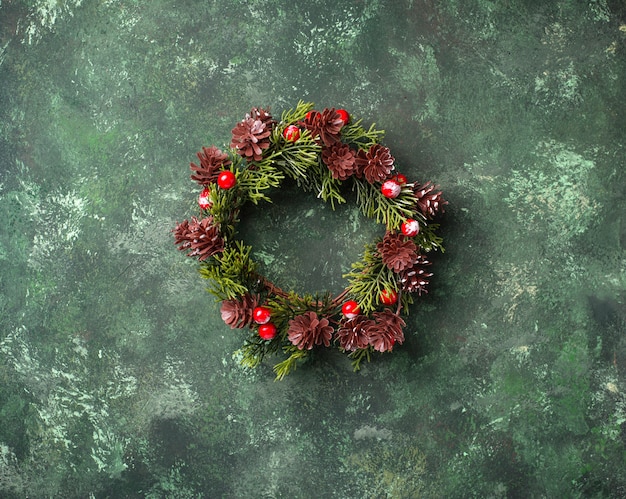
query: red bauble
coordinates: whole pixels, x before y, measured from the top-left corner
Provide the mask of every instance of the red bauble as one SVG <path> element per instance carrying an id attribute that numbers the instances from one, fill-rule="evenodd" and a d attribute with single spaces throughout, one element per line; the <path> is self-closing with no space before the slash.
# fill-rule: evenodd
<path id="1" fill-rule="evenodd" d="M 210 192 L 208 188 L 206 188 L 201 191 L 198 200 L 199 207 L 203 210 L 209 209 L 212 205 L 212 203 L 209 198 L 210 194 Z"/>
<path id="2" fill-rule="evenodd" d="M 398 183 L 402 185 L 407 183 L 407 177 L 403 174 L 399 173 L 395 175 L 394 178 Z"/>
<path id="3" fill-rule="evenodd" d="M 261 339 L 266 340 L 271 340 L 276 337 L 277 331 L 276 326 L 272 323 L 268 323 L 266 324 L 260 325 L 258 329 L 258 333 Z"/>
<path id="4" fill-rule="evenodd" d="M 360 310 L 357 302 L 353 300 L 349 300 L 344 303 L 342 307 L 342 313 L 347 319 L 351 319 L 355 317 L 360 314 Z"/>
<path id="5" fill-rule="evenodd" d="M 348 112 L 344 109 L 339 109 L 335 111 L 340 115 L 340 117 L 342 120 L 344 125 L 346 125 L 349 121 L 350 117 Z"/>
<path id="6" fill-rule="evenodd" d="M 223 170 L 219 175 L 217 179 L 217 183 L 220 188 L 225 189 L 229 189 L 235 186 L 237 181 L 235 175 L 232 171 L 228 170 Z"/>
<path id="7" fill-rule="evenodd" d="M 269 322 L 271 318 L 271 310 L 266 307 L 256 307 L 253 311 L 253 320 L 258 324 L 265 324 Z"/>
<path id="8" fill-rule="evenodd" d="M 294 142 L 298 140 L 300 137 L 300 129 L 295 125 L 288 125 L 283 132 L 283 137 L 288 141 Z"/>
<path id="9" fill-rule="evenodd" d="M 406 236 L 412 237 L 418 235 L 420 227 L 418 221 L 413 219 L 407 219 L 402 223 L 401 228 L 401 232 Z"/>
<path id="10" fill-rule="evenodd" d="M 392 305 L 396 303 L 397 301 L 397 292 L 393 290 L 383 290 L 380 294 L 379 299 L 380 303 L 384 304 L 385 305 Z"/>
<path id="11" fill-rule="evenodd" d="M 386 181 L 382 184 L 381 191 L 384 196 L 388 198 L 396 198 L 400 194 L 401 190 L 401 185 L 395 180 L 391 179 Z"/>

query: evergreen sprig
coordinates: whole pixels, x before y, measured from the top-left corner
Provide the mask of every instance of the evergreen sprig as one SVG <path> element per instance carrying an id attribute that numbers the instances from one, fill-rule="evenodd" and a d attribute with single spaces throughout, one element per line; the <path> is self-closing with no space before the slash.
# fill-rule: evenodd
<path id="1" fill-rule="evenodd" d="M 272 317 L 275 322 L 285 322 L 308 311 L 312 311 L 322 316 L 332 315 L 337 312 L 337 305 L 333 300 L 333 296 L 328 292 L 321 295 L 304 294 L 302 296 L 297 293 L 292 291 L 284 295 L 275 295 L 269 298 L 268 303 L 274 312 Z"/>
<path id="2" fill-rule="evenodd" d="M 300 350 L 296 347 L 292 345 L 286 345 L 283 349 L 284 353 L 289 355 L 286 359 L 274 365 L 273 370 L 276 375 L 276 380 L 283 380 L 285 376 L 286 376 L 295 370 L 299 363 L 308 358 L 311 353 L 307 350 Z"/>
<path id="3" fill-rule="evenodd" d="M 353 371 L 359 371 L 361 368 L 361 363 L 365 358 L 369 362 L 374 349 L 370 345 L 366 348 L 359 348 L 348 354 L 348 356 L 352 361 Z"/>
<path id="4" fill-rule="evenodd" d="M 238 217 L 240 209 L 247 199 L 247 194 L 239 189 L 228 189 L 230 190 L 219 189 L 215 183 L 209 185 L 209 199 L 212 204 L 210 212 L 214 219 L 215 224 L 219 225 L 222 233 L 225 239 L 229 239 L 235 232 L 235 226 L 238 221 Z M 235 170 L 235 175 L 241 176 L 241 170 Z"/>
<path id="5" fill-rule="evenodd" d="M 381 192 L 380 188 L 361 179 L 355 179 L 354 184 L 357 196 L 357 203 L 363 214 L 369 218 L 373 218 L 379 223 L 384 223 L 388 230 L 397 230 L 406 219 L 411 218 L 424 218 L 421 214 L 416 213 L 415 200 L 412 189 L 404 185 L 396 198 L 387 198 Z"/>
<path id="6" fill-rule="evenodd" d="M 310 132 L 306 130 L 301 133 L 300 137 L 297 142 L 287 141 L 283 136 L 284 127 L 276 127 L 273 132 L 272 139 L 275 146 L 275 150 L 267 159 L 273 163 L 288 176 L 296 180 L 299 186 L 303 187 L 307 190 L 312 190 L 314 185 L 316 168 L 320 162 L 321 147 L 311 136 Z"/>
<path id="7" fill-rule="evenodd" d="M 340 191 L 341 183 L 338 179 L 333 178 L 332 174 L 328 168 L 320 160 L 314 169 L 316 173 L 314 180 L 314 189 L 317 193 L 317 197 L 322 199 L 324 202 L 330 201 L 332 209 L 335 210 L 335 203 L 340 204 L 347 202 Z"/>
<path id="8" fill-rule="evenodd" d="M 384 264 L 380 255 L 376 249 L 375 244 L 369 244 L 365 246 L 364 254 L 361 260 L 352 264 L 352 271 L 342 276 L 348 279 L 349 283 L 350 294 L 357 302 L 362 313 L 367 314 L 375 310 L 380 304 L 378 300 L 383 291 L 390 292 L 398 289 L 397 275 Z"/>
<path id="9" fill-rule="evenodd" d="M 256 274 L 256 264 L 251 260 L 250 255 L 252 247 L 244 245 L 243 241 L 237 241 L 231 246 L 225 248 L 223 252 L 214 255 L 212 259 L 202 263 L 199 271 L 203 278 L 211 280 L 211 287 L 207 289 L 220 300 L 234 300 L 248 292 L 250 286 L 254 280 L 253 278 Z"/>
<path id="10" fill-rule="evenodd" d="M 381 142 L 385 134 L 384 130 L 379 130 L 375 128 L 375 124 L 370 125 L 369 129 L 367 130 L 361 126 L 362 118 L 345 126 L 341 129 L 342 141 L 364 150 L 368 149 L 373 145 Z"/>
<path id="11" fill-rule="evenodd" d="M 443 245 L 443 238 L 437 235 L 435 231 L 439 228 L 439 224 L 432 224 L 432 223 L 423 226 L 416 237 L 416 243 L 424 250 L 428 252 L 435 250 L 438 250 L 444 253 L 445 249 Z"/>
<path id="12" fill-rule="evenodd" d="M 238 189 L 246 193 L 247 199 L 256 205 L 260 201 L 271 202 L 271 198 L 263 192 L 273 188 L 279 188 L 284 177 L 284 174 L 268 161 L 255 162 L 255 168 L 248 168 L 238 173 L 237 180 Z"/>
<path id="13" fill-rule="evenodd" d="M 285 124 L 285 126 L 288 124 L 293 124 L 301 121 L 305 119 L 306 115 L 309 111 L 313 110 L 314 106 L 313 102 L 306 102 L 299 100 L 295 108 L 286 110 L 281 114 L 281 123 Z"/>

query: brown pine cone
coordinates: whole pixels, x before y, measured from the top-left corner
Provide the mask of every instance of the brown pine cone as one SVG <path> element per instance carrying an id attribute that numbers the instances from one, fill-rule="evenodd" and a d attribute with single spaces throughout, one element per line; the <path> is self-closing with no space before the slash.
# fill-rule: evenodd
<path id="1" fill-rule="evenodd" d="M 391 270 L 397 273 L 402 271 L 411 266 L 417 257 L 417 246 L 412 240 L 401 234 L 388 231 L 383 238 L 382 241 L 377 244 L 377 248 L 384 264 Z"/>
<path id="2" fill-rule="evenodd" d="M 419 254 L 413 265 L 400 272 L 399 275 L 402 290 L 411 293 L 416 292 L 420 295 L 428 292 L 426 288 L 429 282 L 429 279 L 434 273 L 425 271 L 427 266 L 431 265 L 431 262 L 427 259 L 425 255 Z"/>
<path id="3" fill-rule="evenodd" d="M 366 348 L 369 344 L 369 339 L 368 330 L 374 325 L 374 321 L 363 315 L 358 315 L 351 319 L 343 320 L 337 331 L 337 336 L 341 348 L 347 351 L 353 351 L 359 349 Z"/>
<path id="4" fill-rule="evenodd" d="M 375 312 L 373 315 L 375 323 L 368 331 L 369 339 L 369 344 L 376 350 L 380 352 L 391 351 L 395 343 L 403 344 L 404 338 L 403 328 L 406 324 L 400 316 L 386 308 L 383 312 Z"/>
<path id="5" fill-rule="evenodd" d="M 173 231 L 175 238 L 175 244 L 179 245 L 178 249 L 182 251 L 188 250 L 188 256 L 193 257 L 197 257 L 202 261 L 217 253 L 223 251 L 224 247 L 224 241 L 219 232 L 219 227 L 213 224 L 213 217 L 209 216 L 199 221 L 196 217 L 192 217 L 190 221 L 185 220 L 176 226 Z"/>
<path id="6" fill-rule="evenodd" d="M 245 116 L 250 117 L 256 120 L 257 119 L 264 123 L 268 127 L 271 129 L 276 122 L 273 118 L 269 112 L 261 108 L 256 108 L 252 108 L 250 113 Z"/>
<path id="7" fill-rule="evenodd" d="M 445 212 L 443 206 L 449 203 L 442 198 L 442 191 L 434 192 L 437 187 L 430 182 L 428 182 L 423 185 L 416 184 L 413 188 L 417 206 L 424 216 L 431 219 L 435 217 L 437 214 Z"/>
<path id="8" fill-rule="evenodd" d="M 315 111 L 308 113 L 306 119 L 300 124 L 310 131 L 312 139 L 318 137 L 318 142 L 320 141 L 327 147 L 340 142 L 340 131 L 344 124 L 341 116 L 337 113 L 335 108 L 326 108 L 321 113 Z"/>
<path id="9" fill-rule="evenodd" d="M 332 173 L 333 178 L 341 180 L 341 181 L 345 180 L 355 172 L 355 152 L 346 144 L 338 143 L 328 147 L 324 147 L 322 151 L 322 159 Z"/>
<path id="10" fill-rule="evenodd" d="M 240 329 L 250 325 L 253 321 L 253 311 L 258 303 L 258 297 L 247 293 L 242 296 L 241 300 L 224 300 L 221 305 L 220 310 L 222 320 L 233 329 L 237 328 Z"/>
<path id="11" fill-rule="evenodd" d="M 186 250 L 189 246 L 189 239 L 191 232 L 188 220 L 183 220 L 183 222 L 177 223 L 176 227 L 172 231 L 174 235 L 175 240 L 175 244 L 180 245 L 179 250 Z"/>
<path id="12" fill-rule="evenodd" d="M 232 138 L 230 147 L 236 150 L 237 153 L 249 160 L 261 161 L 263 150 L 267 149 L 270 144 L 270 136 L 274 122 L 269 114 L 262 109 L 253 108 L 251 112 L 247 114 L 245 118 L 232 129 Z"/>
<path id="13" fill-rule="evenodd" d="M 356 159 L 356 165 L 359 178 L 362 174 L 369 183 L 384 182 L 390 175 L 394 168 L 394 158 L 391 154 L 389 148 L 385 147 L 380 144 L 373 144 L 368 151 L 359 150 Z"/>
<path id="14" fill-rule="evenodd" d="M 230 165 L 231 163 L 227 154 L 223 152 L 215 146 L 211 146 L 210 148 L 203 147 L 202 151 L 197 153 L 200 162 L 199 166 L 194 163 L 190 163 L 190 169 L 194 172 L 191 176 L 191 179 L 204 186 L 205 186 L 216 181 L 220 171 L 225 167 Z"/>
<path id="15" fill-rule="evenodd" d="M 310 350 L 315 345 L 323 344 L 328 348 L 333 331 L 333 327 L 329 325 L 328 319 L 324 318 L 320 319 L 316 313 L 312 311 L 308 311 L 303 314 L 295 317 L 289 321 L 288 337 L 291 342 L 301 350 L 305 349 Z"/>

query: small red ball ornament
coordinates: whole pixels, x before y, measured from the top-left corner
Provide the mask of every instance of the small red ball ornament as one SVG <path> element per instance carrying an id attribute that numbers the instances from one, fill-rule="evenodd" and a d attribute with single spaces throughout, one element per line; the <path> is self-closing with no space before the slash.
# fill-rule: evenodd
<path id="1" fill-rule="evenodd" d="M 394 178 L 398 183 L 402 185 L 407 183 L 407 177 L 403 174 L 399 173 L 395 175 Z"/>
<path id="2" fill-rule="evenodd" d="M 392 290 L 384 290 L 380 293 L 379 300 L 380 302 L 385 305 L 392 305 L 396 303 L 397 301 L 397 295 L 396 291 Z"/>
<path id="3" fill-rule="evenodd" d="M 349 300 L 344 303 L 342 307 L 342 313 L 347 319 L 351 319 L 355 317 L 360 314 L 360 310 L 357 302 L 353 300 Z"/>
<path id="4" fill-rule="evenodd" d="M 266 340 L 271 340 L 276 337 L 277 330 L 276 326 L 272 323 L 268 323 L 259 326 L 258 333 L 261 339 Z"/>
<path id="5" fill-rule="evenodd" d="M 228 170 L 223 170 L 219 175 L 217 179 L 217 183 L 220 188 L 225 189 L 229 189 L 235 186 L 237 181 L 235 175 L 232 171 Z"/>
<path id="6" fill-rule="evenodd" d="M 401 228 L 401 232 L 406 236 L 412 237 L 418 235 L 420 227 L 418 221 L 413 219 L 407 219 L 402 223 Z"/>
<path id="7" fill-rule="evenodd" d="M 258 324 L 265 324 L 269 322 L 271 317 L 271 310 L 266 307 L 256 307 L 253 311 L 253 320 Z"/>
<path id="8" fill-rule="evenodd" d="M 400 194 L 401 190 L 401 185 L 395 180 L 391 179 L 386 181 L 382 184 L 381 191 L 384 196 L 388 198 L 396 198 Z"/>
<path id="9" fill-rule="evenodd" d="M 212 205 L 212 203 L 209 198 L 210 194 L 210 192 L 208 188 L 206 188 L 201 191 L 198 200 L 199 207 L 203 210 L 209 209 Z"/>
<path id="10" fill-rule="evenodd" d="M 344 109 L 339 109 L 335 111 L 340 115 L 340 117 L 342 120 L 344 125 L 346 125 L 349 121 L 350 117 L 348 112 Z"/>
<path id="11" fill-rule="evenodd" d="M 288 141 L 295 142 L 300 138 L 300 129 L 295 125 L 288 125 L 283 132 L 283 134 L 284 138 Z"/>

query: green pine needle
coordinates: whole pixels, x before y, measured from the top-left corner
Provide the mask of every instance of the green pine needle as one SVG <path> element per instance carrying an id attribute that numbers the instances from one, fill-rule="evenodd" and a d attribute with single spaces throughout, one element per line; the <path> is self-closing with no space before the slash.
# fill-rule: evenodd
<path id="1" fill-rule="evenodd" d="M 246 246 L 240 241 L 236 241 L 233 246 L 225 248 L 223 252 L 214 256 L 211 260 L 203 262 L 199 270 L 200 274 L 205 278 L 211 280 L 211 287 L 207 290 L 221 300 L 234 300 L 248 292 L 248 287 L 253 282 L 256 269 L 256 264 L 250 258 L 252 246 Z"/>
<path id="2" fill-rule="evenodd" d="M 309 350 L 300 350 L 296 347 L 292 345 L 288 345 L 284 347 L 285 353 L 290 353 L 289 357 L 275 365 L 274 364 L 273 370 L 276 375 L 275 381 L 283 380 L 285 376 L 286 376 L 295 370 L 300 362 L 307 358 L 309 354 Z"/>
<path id="3" fill-rule="evenodd" d="M 384 291 L 397 291 L 398 286 L 396 274 L 384 264 L 374 244 L 366 245 L 363 258 L 358 262 L 352 264 L 352 271 L 342 276 L 348 279 L 350 286 L 350 293 L 358 303 L 362 313 L 367 315 L 372 311 L 376 309 L 380 295 Z"/>
<path id="4" fill-rule="evenodd" d="M 357 349 L 349 354 L 348 357 L 352 359 L 353 372 L 359 371 L 361 367 L 361 363 L 365 358 L 369 363 L 371 358 L 371 354 L 373 351 L 373 347 L 369 346 L 369 347 L 361 349 Z"/>
<path id="5" fill-rule="evenodd" d="M 268 158 L 271 161 L 286 175 L 296 180 L 300 186 L 301 185 L 311 191 L 314 179 L 320 159 L 321 153 L 321 147 L 311 136 L 310 132 L 307 129 L 302 131 L 299 139 L 295 142 L 289 141 L 284 138 L 282 134 L 284 127 L 279 126 L 274 128 L 271 141 L 274 146 L 274 150 Z"/>
<path id="6" fill-rule="evenodd" d="M 438 250 L 444 253 L 445 249 L 443 246 L 443 238 L 437 235 L 435 232 L 439 228 L 439 224 L 429 224 L 424 226 L 420 224 L 420 231 L 415 239 L 416 244 L 426 251 Z"/>
<path id="7" fill-rule="evenodd" d="M 406 219 L 420 217 L 415 210 L 415 198 L 410 187 L 403 186 L 401 191 L 398 197 L 392 199 L 384 196 L 381 191 L 380 186 L 368 183 L 367 181 L 359 179 L 354 179 L 354 184 L 357 195 L 357 203 L 363 214 L 368 217 L 376 219 L 377 223 L 384 223 L 388 230 L 397 230 Z"/>
<path id="8" fill-rule="evenodd" d="M 237 178 L 237 186 L 244 192 L 246 192 L 249 200 L 256 205 L 260 200 L 271 202 L 271 199 L 263 192 L 271 188 L 276 188 L 280 186 L 281 182 L 284 178 L 284 174 L 272 165 L 272 161 L 264 160 L 259 162 L 253 162 L 251 167 L 241 171 Z"/>
<path id="9" fill-rule="evenodd" d="M 300 100 L 297 105 L 295 109 L 291 109 L 284 111 L 281 116 L 281 123 L 286 124 L 291 124 L 305 119 L 306 115 L 309 111 L 313 109 L 314 105 L 313 103 Z"/>
<path id="10" fill-rule="evenodd" d="M 357 121 L 346 124 L 341 130 L 342 142 L 350 144 L 360 149 L 368 150 L 373 145 L 381 141 L 385 134 L 384 130 L 377 130 L 373 123 L 367 131 L 361 126 L 362 118 Z"/>

